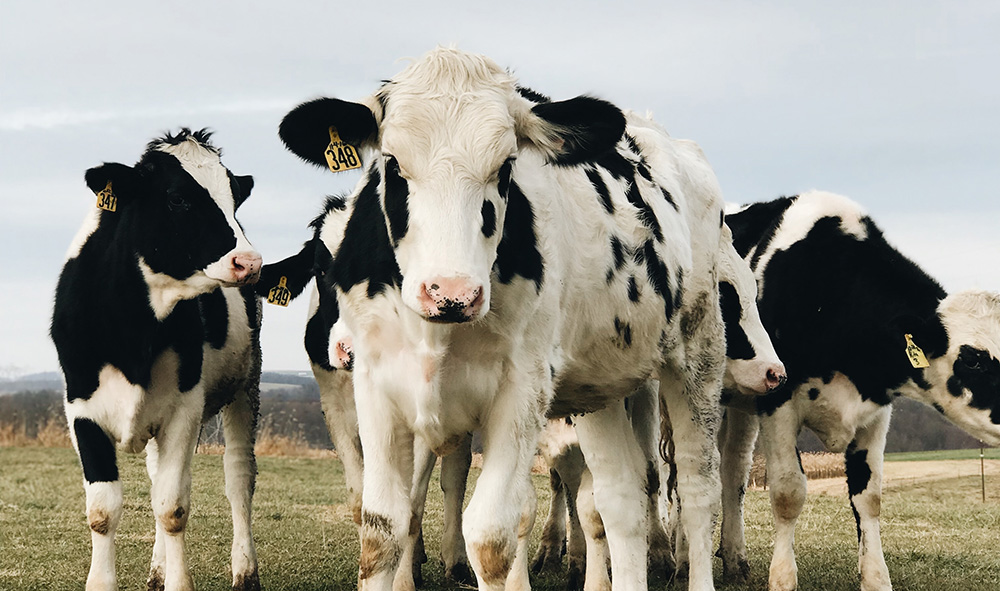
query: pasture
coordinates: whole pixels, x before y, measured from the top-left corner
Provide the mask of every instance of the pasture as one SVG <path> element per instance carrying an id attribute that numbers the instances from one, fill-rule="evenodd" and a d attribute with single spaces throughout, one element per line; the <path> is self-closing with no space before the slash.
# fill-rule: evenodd
<path id="1" fill-rule="evenodd" d="M 882 504 L 882 539 L 896 591 L 940 590 L 984 591 L 1000 589 L 1000 491 L 996 475 L 987 479 L 989 502 L 981 503 L 979 475 L 924 481 L 913 479 L 890 483 Z M 266 589 L 300 591 L 353 589 L 357 568 L 358 539 L 344 504 L 346 497 L 341 466 L 334 458 L 261 457 L 254 508 L 254 525 L 259 554 L 261 579 Z M 4 591 L 81 590 L 88 569 L 90 536 L 83 517 L 84 498 L 80 469 L 74 451 L 64 448 L 0 447 L 0 588 Z M 811 494 L 799 522 L 796 538 L 800 585 L 803 590 L 844 591 L 857 590 L 855 525 L 847 499 L 843 495 Z M 192 512 L 187 535 L 195 581 L 201 591 L 229 589 L 229 547 L 231 539 L 229 508 L 223 493 L 221 456 L 200 454 L 194 458 Z M 144 589 L 153 534 L 147 479 L 142 456 L 118 455 L 125 489 L 125 514 L 118 532 L 118 569 L 121 589 Z M 721 590 L 766 590 L 767 562 L 770 556 L 771 525 L 767 492 L 750 490 L 747 501 L 747 530 L 752 570 L 749 587 L 719 586 Z M 424 568 L 425 590 L 445 589 L 437 556 L 442 500 L 435 473 L 424 527 L 430 561 Z M 548 476 L 533 477 L 540 501 L 532 554 L 548 507 Z M 565 582 L 558 575 L 532 578 L 534 590 L 562 590 Z M 652 579 L 651 589 L 685 590 L 687 583 Z"/>

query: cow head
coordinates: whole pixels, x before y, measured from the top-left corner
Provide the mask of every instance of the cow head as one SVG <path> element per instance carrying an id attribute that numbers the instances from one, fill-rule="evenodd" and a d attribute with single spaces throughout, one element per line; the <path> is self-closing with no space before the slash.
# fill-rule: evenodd
<path id="1" fill-rule="evenodd" d="M 146 273 L 191 286 L 197 291 L 209 291 L 220 285 L 240 285 L 256 281 L 261 269 L 261 257 L 250 244 L 235 217 L 235 211 L 248 197 L 253 186 L 252 176 L 234 176 L 221 162 L 219 150 L 211 145 L 209 132 L 184 129 L 176 136 L 169 135 L 151 142 L 140 161 L 133 167 L 110 162 L 87 171 L 85 177 L 88 186 L 96 193 L 110 190 L 116 201 L 115 213 L 106 214 L 118 217 L 143 265 Z"/>
<path id="2" fill-rule="evenodd" d="M 451 49 L 438 48 L 412 64 L 361 105 L 324 97 L 301 105 L 285 116 L 278 133 L 291 151 L 310 163 L 328 166 L 325 153 L 332 140 L 329 129 L 334 128 L 342 141 L 358 148 L 369 166 L 363 185 L 373 178 L 379 179 L 379 198 L 394 256 L 402 279 L 401 292 L 405 305 L 429 321 L 462 322 L 481 318 L 490 308 L 490 280 L 504 228 L 508 191 L 520 157 L 532 162 L 575 165 L 612 149 L 624 132 L 624 117 L 616 107 L 597 99 L 581 97 L 562 102 L 532 102 L 519 93 L 513 78 L 489 59 Z"/>
<path id="3" fill-rule="evenodd" d="M 785 370 L 761 321 L 756 303 L 757 289 L 756 281 L 747 263 L 739 255 L 733 246 L 728 226 L 723 226 L 723 251 L 719 258 L 719 277 L 720 305 L 725 326 L 727 361 L 723 387 L 730 391 L 735 390 L 747 395 L 765 394 L 776 389 L 786 382 Z"/>
<path id="4" fill-rule="evenodd" d="M 918 326 L 911 330 L 906 327 L 913 343 L 924 349 L 930 366 L 923 371 L 926 382 L 921 389 L 921 398 L 970 434 L 991 445 L 1000 445 L 1000 294 L 982 291 L 967 291 L 948 296 L 938 305 L 938 317 L 947 334 L 947 349 L 941 355 L 931 354 Z"/>

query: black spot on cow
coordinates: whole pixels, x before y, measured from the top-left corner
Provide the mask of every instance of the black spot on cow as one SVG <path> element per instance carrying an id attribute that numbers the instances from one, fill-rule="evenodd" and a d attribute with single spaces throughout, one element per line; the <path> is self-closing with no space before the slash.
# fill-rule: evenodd
<path id="1" fill-rule="evenodd" d="M 883 405 L 891 404 L 891 394 L 908 380 L 923 381 L 922 370 L 912 368 L 905 354 L 905 334 L 910 334 L 930 358 L 942 355 L 947 349 L 947 336 L 936 311 L 946 292 L 917 266 L 887 243 L 879 228 L 868 217 L 862 220 L 866 239 L 843 233 L 840 217 L 827 217 L 817 220 L 803 239 L 773 254 L 763 271 L 763 288 L 758 303 L 761 319 L 789 373 L 785 389 L 757 398 L 759 412 L 773 413 L 798 387 L 813 378 L 822 378 L 826 384 L 838 373 L 848 377 L 864 399 Z M 789 197 L 766 204 L 761 204 L 725 218 L 743 255 L 755 247 L 760 254 L 774 235 L 786 210 L 795 202 Z M 756 230 L 759 240 L 755 244 L 751 238 Z"/>
<path id="2" fill-rule="evenodd" d="M 817 388 L 810 388 L 808 392 L 808 396 L 810 400 L 814 401 L 817 400 L 820 394 L 820 390 Z"/>
<path id="3" fill-rule="evenodd" d="M 629 276 L 627 283 L 627 289 L 628 297 L 631 302 L 636 303 L 639 301 L 640 295 L 638 286 L 636 280 L 634 276 Z"/>
<path id="4" fill-rule="evenodd" d="M 493 236 L 496 230 L 496 216 L 495 207 L 491 201 L 485 200 L 483 203 L 481 212 L 483 221 L 482 227 L 482 231 L 485 237 L 489 238 Z"/>
<path id="5" fill-rule="evenodd" d="M 379 204 L 378 188 L 380 179 L 378 169 L 372 165 L 368 170 L 368 180 L 356 197 L 353 210 L 347 224 L 332 267 L 332 279 L 338 288 L 345 292 L 367 280 L 367 297 L 372 298 L 384 291 L 386 287 L 401 285 L 402 279 L 389 238 L 384 215 Z"/>
<path id="6" fill-rule="evenodd" d="M 116 462 L 116 453 L 114 445 L 110 438 L 100 426 L 92 420 L 84 418 L 78 418 L 74 420 L 73 428 L 76 436 L 79 455 L 85 478 L 88 483 L 103 482 L 113 482 L 119 480 L 119 474 Z"/>
<path id="7" fill-rule="evenodd" d="M 649 229 L 653 234 L 657 241 L 663 242 L 663 234 L 658 220 L 650 205 L 643 198 L 636 183 L 636 179 L 633 176 L 626 192 L 626 198 L 637 210 L 636 214 L 641 223 Z"/>
<path id="8" fill-rule="evenodd" d="M 632 333 L 630 324 L 621 320 L 617 315 L 614 319 L 614 325 L 615 331 L 623 344 L 623 348 L 627 348 L 631 346 L 632 342 Z"/>
<path id="9" fill-rule="evenodd" d="M 635 174 L 635 167 L 633 162 L 629 160 L 617 150 L 610 150 L 594 160 L 594 164 L 607 171 L 616 180 L 630 179 Z"/>
<path id="10" fill-rule="evenodd" d="M 668 272 L 665 265 L 656 253 L 655 247 L 652 241 L 646 241 L 641 251 L 641 255 L 637 254 L 645 264 L 648 279 L 654 292 L 664 300 L 664 313 L 667 320 L 672 319 L 679 305 L 669 287 Z"/>
<path id="11" fill-rule="evenodd" d="M 1000 361 L 992 357 L 988 351 L 967 345 L 962 345 L 953 367 L 953 375 L 948 379 L 947 386 L 949 391 L 954 397 L 962 396 L 967 389 L 971 394 L 969 406 L 976 409 L 989 410 L 991 414 L 991 421 L 996 424 L 1000 422 Z"/>
<path id="12" fill-rule="evenodd" d="M 333 260 L 328 250 L 323 243 L 317 240 L 315 259 L 315 263 L 318 299 L 318 306 L 315 312 L 307 322 L 304 338 L 304 346 L 311 361 L 326 370 L 331 371 L 335 369 L 332 365 L 329 357 L 330 335 L 333 326 L 339 318 L 339 312 L 334 285 L 330 279 L 333 274 L 323 272 L 324 269 L 331 269 L 333 265 Z"/>
<path id="13" fill-rule="evenodd" d="M 208 293 L 200 295 L 197 299 L 198 306 L 204 329 L 204 341 L 210 344 L 212 348 L 218 350 L 224 347 L 227 339 L 229 318 L 225 296 L 220 288 Z"/>
<path id="14" fill-rule="evenodd" d="M 385 166 L 384 210 L 389 224 L 390 235 L 394 246 L 397 246 L 408 230 L 408 182 L 401 176 L 398 162 L 395 157 L 390 156 L 387 160 Z"/>
<path id="15" fill-rule="evenodd" d="M 942 414 L 945 414 L 945 410 L 940 404 L 936 402 L 932 404 L 933 408 L 938 412 Z"/>
<path id="16" fill-rule="evenodd" d="M 606 184 L 603 180 L 598 170 L 591 168 L 587 168 L 586 173 L 602 204 L 608 214 L 614 214 L 614 207 L 609 190 Z"/>
<path id="17" fill-rule="evenodd" d="M 675 200 L 669 191 L 665 188 L 661 187 L 660 190 L 662 195 L 669 205 L 670 204 L 675 211 L 679 211 L 679 208 Z M 724 221 L 724 214 L 723 219 Z"/>
<path id="18" fill-rule="evenodd" d="M 849 496 L 853 497 L 862 493 L 868 486 L 872 473 L 867 461 L 868 449 L 858 449 L 854 443 L 851 443 L 845 453 L 845 468 L 847 480 Z"/>
<path id="19" fill-rule="evenodd" d="M 615 271 L 619 271 L 623 268 L 625 261 L 625 248 L 618 236 L 612 235 L 610 239 L 610 243 L 612 256 L 613 268 Z"/>
<path id="20" fill-rule="evenodd" d="M 754 349 L 740 323 L 742 315 L 742 308 L 738 293 L 733 285 L 725 280 L 719 283 L 721 313 L 725 328 L 726 340 L 726 357 L 730 359 L 739 359 L 746 360 L 753 359 L 756 355 Z"/>
<path id="21" fill-rule="evenodd" d="M 543 279 L 544 266 L 541 254 L 538 249 L 536 234 L 534 227 L 534 214 L 530 203 L 516 183 L 511 179 L 508 194 L 508 203 L 494 269 L 502 283 L 509 284 L 516 275 L 535 283 L 536 290 L 540 290 Z"/>
<path id="22" fill-rule="evenodd" d="M 514 158 L 508 158 L 501 166 L 498 172 L 498 193 L 502 199 L 506 200 L 508 196 L 513 168 Z"/>

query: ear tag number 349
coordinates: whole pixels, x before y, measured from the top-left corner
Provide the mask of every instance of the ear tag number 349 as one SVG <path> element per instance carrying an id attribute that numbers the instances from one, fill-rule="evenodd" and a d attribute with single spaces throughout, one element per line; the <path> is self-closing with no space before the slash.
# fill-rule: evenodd
<path id="1" fill-rule="evenodd" d="M 287 277 L 283 276 L 279 278 L 279 285 L 269 290 L 266 302 L 272 304 L 287 307 L 291 298 L 291 293 L 287 286 Z"/>
<path id="2" fill-rule="evenodd" d="M 342 141 L 335 127 L 329 127 L 330 143 L 324 152 L 327 163 L 331 171 L 338 172 L 359 168 L 361 167 L 361 161 L 354 146 L 353 146 Z"/>

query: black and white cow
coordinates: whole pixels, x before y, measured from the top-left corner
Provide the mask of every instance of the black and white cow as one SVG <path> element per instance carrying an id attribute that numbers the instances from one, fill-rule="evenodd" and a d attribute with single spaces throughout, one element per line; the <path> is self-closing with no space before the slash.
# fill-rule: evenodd
<path id="1" fill-rule="evenodd" d="M 65 410 L 72 440 L 83 467 L 87 517 L 92 537 L 92 560 L 87 582 L 88 591 L 117 589 L 114 537 L 122 512 L 123 498 L 115 448 L 134 453 L 146 449 L 156 533 L 148 585 L 149 589 L 193 590 L 183 538 L 190 511 L 191 462 L 202 420 L 221 412 L 224 421 L 226 493 L 232 506 L 234 528 L 232 563 L 233 589 L 259 589 L 257 562 L 251 531 L 251 500 L 257 471 L 253 451 L 257 415 L 260 365 L 259 327 L 261 308 L 251 286 L 261 271 L 261 258 L 248 241 L 233 214 L 249 194 L 254 182 L 250 176 L 235 176 L 224 167 L 207 131 L 183 131 L 152 141 L 135 167 L 110 162 L 87 171 L 85 179 L 106 209 L 93 209 L 72 243 L 57 286 L 51 332 L 66 381 Z"/>
<path id="2" fill-rule="evenodd" d="M 567 421 L 550 420 L 538 446 L 550 467 L 550 478 L 553 492 L 541 542 L 532 566 L 534 571 L 560 566 L 563 549 L 567 552 L 569 566 L 568 589 L 600 590 L 610 588 L 605 562 L 608 554 L 602 519 L 594 509 L 591 488 L 592 478 L 586 466 L 574 431 Z M 723 227 L 724 240 L 718 259 L 720 297 L 727 342 L 726 355 L 725 390 L 752 396 L 765 394 L 778 388 L 785 382 L 785 371 L 761 322 L 756 305 L 757 286 L 752 271 L 733 247 L 729 228 Z M 669 510 L 671 517 L 670 525 L 677 525 L 676 504 L 660 498 L 663 491 L 658 486 L 648 486 L 651 528 L 649 539 L 651 567 L 674 571 L 675 565 L 672 559 L 679 532 L 666 532 L 660 524 L 660 515 Z M 648 395 L 647 389 L 640 389 L 629 398 L 633 419 L 657 415 L 656 400 Z M 649 461 L 653 461 L 657 451 L 658 438 L 642 433 L 644 426 L 632 422 Z M 722 478 L 724 483 L 733 475 L 723 455 Z M 723 506 L 734 501 L 728 489 L 723 486 Z M 660 482 L 671 481 L 668 470 L 661 470 Z M 686 567 L 686 559 L 681 555 L 681 564 Z"/>
<path id="3" fill-rule="evenodd" d="M 768 585 L 774 591 L 793 590 L 798 583 L 793 548 L 794 525 L 806 499 L 806 480 L 797 457 L 796 438 L 803 425 L 813 430 L 830 450 L 845 453 L 848 490 L 857 523 L 861 588 L 865 591 L 892 589 L 879 535 L 883 453 L 893 397 L 906 396 L 933 406 L 956 424 L 992 446 L 1000 442 L 1000 294 L 975 290 L 948 295 L 936 282 L 886 241 L 881 231 L 857 204 L 842 196 L 816 191 L 750 206 L 725 218 L 733 230 L 735 246 L 754 270 L 759 287 L 758 302 L 761 317 L 788 372 L 787 389 L 756 399 L 756 415 L 727 410 L 724 432 L 734 440 L 723 445 L 723 455 L 738 454 L 732 471 L 746 475 L 758 420 L 766 458 L 776 537 Z M 722 548 L 724 558 L 746 562 L 741 516 L 724 516 Z M 746 577 L 745 567 L 727 565 L 727 570 L 738 577 Z"/>
<path id="4" fill-rule="evenodd" d="M 594 476 L 595 501 L 606 521 L 615 589 L 646 589 L 646 462 L 631 433 L 621 400 L 653 376 L 660 378 L 660 392 L 678 427 L 679 493 L 685 504 L 685 528 L 691 541 L 691 589 L 712 589 L 710 521 L 719 504 L 717 433 L 725 348 L 715 268 L 721 235 L 722 204 L 715 176 L 696 144 L 672 139 L 653 122 L 591 97 L 552 102 L 532 92 L 519 92 L 513 77 L 485 57 L 440 48 L 419 59 L 360 104 L 322 98 L 297 107 L 283 120 L 279 134 L 295 155 L 321 166 L 346 143 L 359 148 L 365 162 L 364 175 L 344 208 L 325 219 L 323 239 L 333 257 L 328 274 L 354 345 L 354 389 L 365 460 L 359 577 L 362 590 L 389 589 L 410 525 L 414 437 L 442 456 L 451 451 L 474 429 L 482 429 L 484 448 L 483 469 L 463 521 L 467 550 L 481 590 L 528 588 L 526 546 L 533 520 L 535 500 L 529 475 L 544 417 L 587 412 L 575 421 L 582 448 Z"/>

